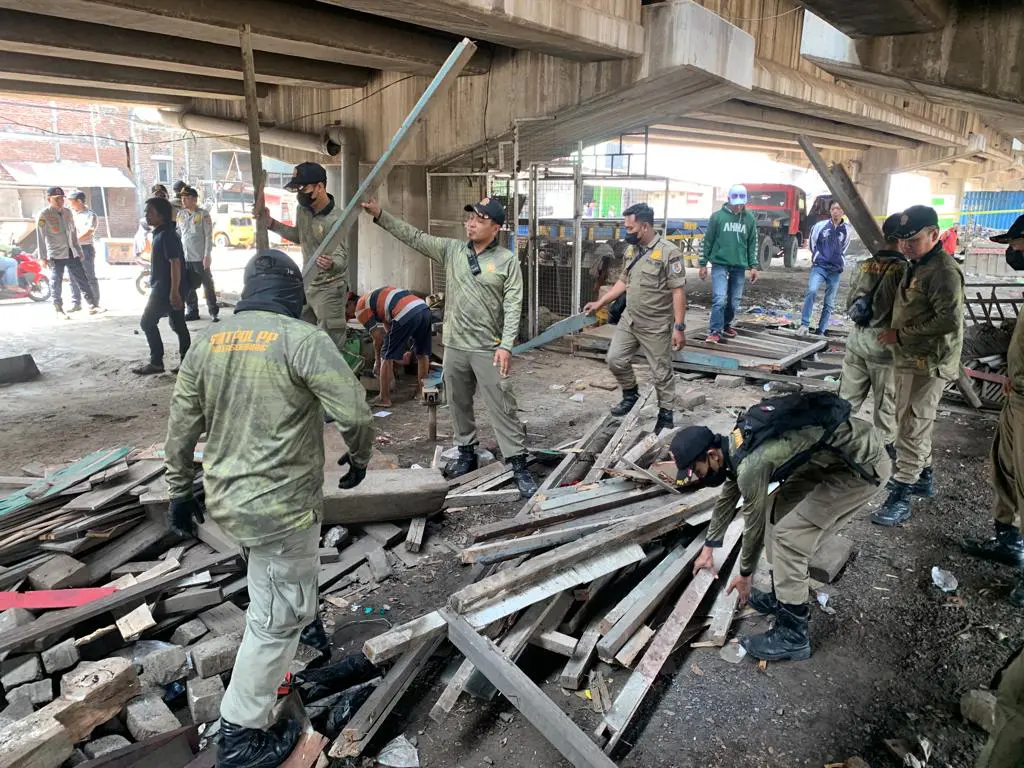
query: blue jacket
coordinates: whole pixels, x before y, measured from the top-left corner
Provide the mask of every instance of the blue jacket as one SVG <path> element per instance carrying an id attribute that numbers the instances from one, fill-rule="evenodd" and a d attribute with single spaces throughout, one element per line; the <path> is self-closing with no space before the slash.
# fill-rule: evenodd
<path id="1" fill-rule="evenodd" d="M 811 231 L 809 239 L 812 253 L 812 265 L 821 267 L 829 272 L 842 272 L 844 268 L 844 256 L 849 245 L 849 228 L 845 219 L 835 226 L 829 218 L 816 223 Z"/>

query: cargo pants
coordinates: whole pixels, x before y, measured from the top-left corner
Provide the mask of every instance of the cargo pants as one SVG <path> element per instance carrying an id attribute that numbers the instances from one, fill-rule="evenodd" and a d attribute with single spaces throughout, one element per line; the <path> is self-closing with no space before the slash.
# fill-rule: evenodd
<path id="1" fill-rule="evenodd" d="M 343 282 L 335 282 L 330 284 L 307 286 L 305 290 L 306 300 L 301 316 L 302 321 L 318 326 L 329 335 L 339 351 L 343 350 L 347 334 L 346 308 L 348 292 L 348 285 Z"/>
<path id="2" fill-rule="evenodd" d="M 993 516 L 995 521 L 1020 528 L 1022 524 L 1021 511 L 1024 507 L 1024 396 L 1011 392 L 1001 412 L 991 449 L 992 483 L 994 493 Z"/>
<path id="3" fill-rule="evenodd" d="M 793 605 L 804 604 L 809 598 L 809 563 L 821 543 L 828 535 L 839 532 L 849 521 L 889 480 L 891 462 L 886 454 L 872 467 L 864 467 L 869 473 L 873 471 L 879 482 L 877 486 L 849 469 L 841 468 L 831 471 L 824 471 L 807 466 L 790 476 L 778 489 L 771 518 L 772 523 L 766 535 L 766 554 L 772 567 L 776 594 L 779 601 Z"/>
<path id="4" fill-rule="evenodd" d="M 922 469 L 932 465 L 932 437 L 938 405 L 947 382 L 942 378 L 905 372 L 897 370 L 895 374 L 896 386 L 896 412 L 897 424 L 895 481 L 913 485 L 919 478 Z"/>
<path id="5" fill-rule="evenodd" d="M 873 414 L 873 424 L 881 432 L 887 445 L 895 442 L 897 434 L 897 427 L 895 393 L 895 378 L 891 360 L 886 362 L 874 361 L 847 348 L 842 367 L 839 396 L 851 403 L 853 414 L 857 413 L 867 399 L 869 392 L 872 396 Z"/>
<path id="6" fill-rule="evenodd" d="M 606 363 L 622 389 L 636 389 L 638 385 L 631 359 L 641 349 L 650 367 L 660 409 L 671 411 L 675 408 L 675 382 L 672 364 L 672 328 L 670 324 L 664 330 L 650 331 L 637 328 L 628 314 L 628 310 L 617 325 L 606 356 Z"/>
<path id="7" fill-rule="evenodd" d="M 499 448 L 505 460 L 526 453 L 525 440 L 525 428 L 517 414 L 517 406 L 511 379 L 501 377 L 497 367 L 493 366 L 494 352 L 489 350 L 462 350 L 446 347 L 444 351 L 443 371 L 446 394 L 453 426 L 454 442 L 457 446 L 475 445 L 478 441 L 473 404 L 473 399 L 478 386 L 495 432 Z"/>
<path id="8" fill-rule="evenodd" d="M 221 716 L 224 720 L 246 728 L 265 729 L 270 726 L 271 712 L 277 700 L 277 691 L 294 659 L 302 630 L 316 618 L 319 562 L 318 555 L 320 527 L 318 519 L 315 524 L 272 543 L 247 549 L 247 584 L 250 601 L 246 614 L 246 626 L 227 690 L 221 704 Z"/>
<path id="9" fill-rule="evenodd" d="M 995 726 L 979 757 L 976 768 L 1019 768 L 1024 765 L 1024 649 L 1021 649 L 1013 660 L 1002 670 L 996 695 Z"/>

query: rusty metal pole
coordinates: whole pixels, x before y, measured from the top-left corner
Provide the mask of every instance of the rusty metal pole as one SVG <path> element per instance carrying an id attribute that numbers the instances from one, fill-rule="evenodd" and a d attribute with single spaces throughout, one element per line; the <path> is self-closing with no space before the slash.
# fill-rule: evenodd
<path id="1" fill-rule="evenodd" d="M 262 153 L 259 120 L 259 112 L 250 24 L 246 24 L 239 29 L 243 70 L 245 103 L 250 153 L 250 163 L 254 189 L 255 200 L 258 208 L 262 209 L 264 197 L 265 176 L 262 165 Z M 269 249 L 269 235 L 261 215 L 255 215 L 255 245 L 258 250 Z"/>

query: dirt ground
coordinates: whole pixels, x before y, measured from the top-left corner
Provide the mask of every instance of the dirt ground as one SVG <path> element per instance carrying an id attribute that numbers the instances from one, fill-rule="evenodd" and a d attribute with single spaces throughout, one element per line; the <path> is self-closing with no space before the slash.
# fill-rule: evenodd
<path id="1" fill-rule="evenodd" d="M 986 535 L 990 527 L 987 458 L 994 420 L 946 413 L 937 424 L 934 457 L 938 493 L 934 499 L 915 501 L 912 521 L 895 530 L 877 528 L 861 514 L 845 533 L 856 542 L 856 555 L 829 593 L 834 616 L 815 608 L 812 617 L 813 657 L 805 663 L 771 664 L 763 674 L 749 660 L 733 665 L 719 658 L 718 649 L 693 649 L 676 655 L 673 673 L 663 677 L 618 758 L 622 766 L 735 767 L 820 766 L 858 754 L 874 766 L 895 765 L 882 746 L 884 738 L 921 735 L 936 744 L 931 766 L 971 766 L 985 735 L 960 719 L 959 698 L 965 691 L 986 685 L 1024 636 L 1024 615 L 1005 601 L 1015 575 L 1010 570 L 972 560 L 958 550 L 964 536 Z M 142 446 L 163 440 L 173 375 L 139 380 L 128 369 L 145 357 L 145 339 L 135 331 L 142 304 L 126 272 L 101 281 L 109 314 L 56 322 L 51 307 L 20 302 L 0 303 L 0 356 L 31 351 L 45 376 L 35 382 L 0 388 L 0 474 L 16 475 L 27 462 L 60 463 L 112 444 Z M 559 766 L 568 764 L 502 697 L 488 704 L 463 699 L 443 725 L 425 716 L 443 688 L 446 659 L 434 658 L 382 730 L 379 743 L 401 732 L 416 739 L 423 766 Z M 518 400 L 532 447 L 551 447 L 581 434 L 585 426 L 617 399 L 617 393 L 591 386 L 613 382 L 601 363 L 542 350 L 517 359 L 514 371 Z M 515 514 L 518 504 L 448 515 L 428 525 L 429 558 L 361 599 L 361 606 L 389 607 L 384 620 L 400 624 L 440 605 L 469 579 L 455 555 L 469 526 Z M 406 379 L 390 415 L 377 420 L 380 450 L 397 456 L 401 465 L 428 464 L 434 447 L 426 437 L 425 408 L 408 400 L 410 382 Z M 771 270 L 746 291 L 744 306 L 797 307 L 806 281 L 806 263 L 801 270 Z M 707 393 L 705 412 L 748 405 L 764 394 L 756 385 L 719 390 L 709 379 L 678 384 Z M 347 653 L 386 627 L 377 615 L 370 624 L 360 611 L 335 616 L 336 643 Z M 597 725 L 588 703 L 548 683 L 544 689 L 587 731 Z M 556 680 L 561 664 L 554 656 L 529 650 L 521 660 L 536 680 Z M 932 586 L 930 571 L 935 564 L 953 572 L 961 585 L 953 598 Z M 708 306 L 708 286 L 691 273 L 690 304 Z M 485 448 L 494 444 L 486 415 L 478 413 Z M 763 620 L 746 620 L 735 627 L 742 633 L 761 630 Z M 612 674 L 613 698 L 626 678 L 620 671 Z M 450 432 L 446 411 L 440 411 L 439 432 Z M 172 335 L 165 327 L 164 342 L 173 350 Z"/>

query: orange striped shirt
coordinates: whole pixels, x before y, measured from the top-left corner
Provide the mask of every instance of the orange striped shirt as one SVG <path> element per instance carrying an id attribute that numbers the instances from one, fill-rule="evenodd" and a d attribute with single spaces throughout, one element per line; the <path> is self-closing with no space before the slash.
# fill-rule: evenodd
<path id="1" fill-rule="evenodd" d="M 398 320 L 414 308 L 421 305 L 425 306 L 425 302 L 407 290 L 388 286 L 384 286 L 363 295 L 357 301 L 355 312 L 357 321 L 368 329 L 380 324 L 387 326 Z"/>

